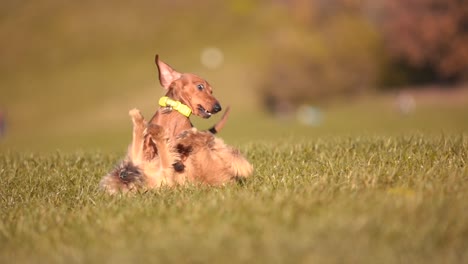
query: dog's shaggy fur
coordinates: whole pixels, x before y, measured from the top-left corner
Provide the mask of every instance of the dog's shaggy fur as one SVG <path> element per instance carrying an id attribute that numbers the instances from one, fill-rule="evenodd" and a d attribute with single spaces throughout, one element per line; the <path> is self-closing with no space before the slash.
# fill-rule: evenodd
<path id="1" fill-rule="evenodd" d="M 220 121 L 208 132 L 197 131 L 192 125 L 188 116 L 185 116 L 169 107 L 160 107 L 149 121 L 145 121 L 139 110 L 134 109 L 129 112 L 133 122 L 133 140 L 126 157 L 119 167 L 105 176 L 100 185 L 110 193 L 126 192 L 134 190 L 149 189 L 164 185 L 172 186 L 189 182 L 217 185 L 222 184 L 237 178 L 244 178 L 250 176 L 253 170 L 249 162 L 235 149 L 227 145 L 220 139 L 213 135 L 223 127 L 227 119 L 229 107 Z M 166 91 L 166 96 L 189 107 L 194 115 L 204 118 L 208 118 L 220 111 L 222 107 L 214 96 L 212 88 L 207 81 L 191 73 L 179 73 L 167 64 L 161 61 L 156 54 L 155 62 L 158 68 L 160 83 Z M 124 178 L 120 175 L 129 175 Z"/>
<path id="2" fill-rule="evenodd" d="M 110 172 L 101 180 L 100 185 L 103 188 L 110 194 L 115 194 L 119 192 L 125 193 L 140 190 L 146 188 L 145 178 L 141 169 L 133 164 L 130 160 L 123 160 L 115 169 Z"/>
<path id="3" fill-rule="evenodd" d="M 198 131 L 195 127 L 190 130 L 185 131 L 179 135 L 175 143 L 178 151 L 181 155 L 185 165 L 185 170 L 183 174 L 185 179 L 190 182 L 199 182 L 211 185 L 221 185 L 234 179 L 243 178 L 250 176 L 253 170 L 252 165 L 242 156 L 238 150 L 227 145 L 219 138 L 208 132 L 202 131 Z"/>
<path id="4" fill-rule="evenodd" d="M 188 183 L 199 183 L 211 185 L 221 185 L 234 180 L 249 177 L 253 171 L 252 165 L 241 155 L 239 151 L 229 146 L 209 132 L 199 131 L 195 128 L 184 131 L 171 142 L 167 131 L 161 126 L 150 124 L 146 127 L 146 122 L 140 112 L 135 109 L 130 111 L 133 123 L 133 140 L 126 159 L 118 167 L 103 178 L 100 184 L 102 188 L 111 194 L 156 188 L 162 186 L 169 186 L 182 185 Z M 121 175 L 131 175 L 126 177 Z"/>

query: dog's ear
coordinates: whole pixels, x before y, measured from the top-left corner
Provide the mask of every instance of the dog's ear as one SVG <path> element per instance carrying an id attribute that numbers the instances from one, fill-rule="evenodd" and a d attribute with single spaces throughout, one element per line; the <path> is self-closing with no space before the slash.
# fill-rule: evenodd
<path id="1" fill-rule="evenodd" d="M 181 73 L 180 73 L 176 71 L 171 67 L 167 64 L 160 60 L 159 59 L 158 55 L 156 54 L 155 58 L 155 62 L 158 68 L 159 74 L 159 79 L 162 86 L 166 89 L 168 89 L 171 83 L 181 77 Z"/>

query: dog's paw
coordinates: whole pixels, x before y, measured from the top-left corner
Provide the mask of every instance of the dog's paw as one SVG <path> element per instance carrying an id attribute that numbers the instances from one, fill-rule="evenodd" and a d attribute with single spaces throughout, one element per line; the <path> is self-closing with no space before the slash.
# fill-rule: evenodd
<path id="1" fill-rule="evenodd" d="M 129 114 L 132 119 L 132 120 L 135 124 L 137 122 L 141 122 L 145 119 L 144 118 L 141 113 L 139 109 L 135 108 L 129 111 Z"/>

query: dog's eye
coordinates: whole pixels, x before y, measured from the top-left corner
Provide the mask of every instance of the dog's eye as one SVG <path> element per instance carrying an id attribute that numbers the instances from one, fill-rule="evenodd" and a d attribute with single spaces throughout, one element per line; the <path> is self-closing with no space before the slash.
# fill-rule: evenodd
<path id="1" fill-rule="evenodd" d="M 204 85 L 202 84 L 198 84 L 197 87 L 198 90 L 201 91 L 204 89 Z"/>

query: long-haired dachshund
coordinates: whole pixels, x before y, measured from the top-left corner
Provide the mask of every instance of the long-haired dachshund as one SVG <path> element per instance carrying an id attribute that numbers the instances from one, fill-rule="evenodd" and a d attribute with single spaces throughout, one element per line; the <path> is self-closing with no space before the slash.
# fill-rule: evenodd
<path id="1" fill-rule="evenodd" d="M 207 132 L 197 131 L 192 125 L 189 118 L 191 112 L 206 119 L 221 110 L 220 104 L 212 95 L 212 89 L 208 82 L 193 74 L 180 73 L 159 59 L 156 54 L 156 65 L 158 66 L 160 83 L 167 90 L 166 95 L 159 100 L 160 107 L 147 124 L 139 111 L 134 109 L 129 112 L 133 122 L 133 139 L 126 158 L 119 166 L 103 178 L 100 185 L 110 193 L 123 192 L 134 190 L 148 189 L 164 185 L 183 184 L 187 182 L 194 182 L 218 185 L 236 179 L 248 177 L 252 174 L 253 167 L 237 150 L 224 144 L 222 140 L 212 135 L 223 127 L 226 121 L 228 110 L 223 116 L 220 122 Z"/>

